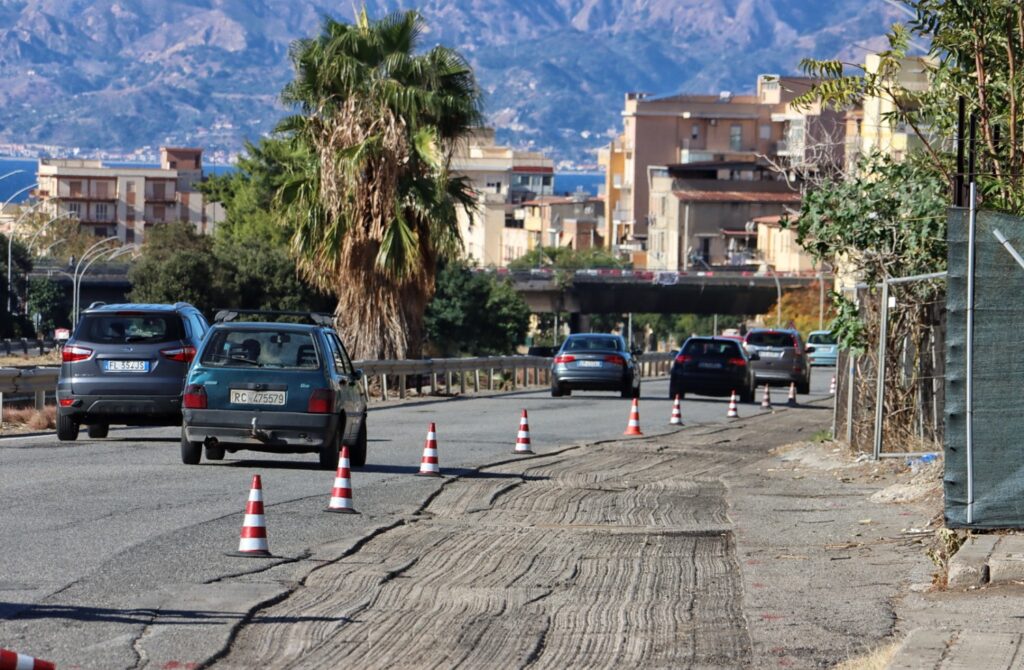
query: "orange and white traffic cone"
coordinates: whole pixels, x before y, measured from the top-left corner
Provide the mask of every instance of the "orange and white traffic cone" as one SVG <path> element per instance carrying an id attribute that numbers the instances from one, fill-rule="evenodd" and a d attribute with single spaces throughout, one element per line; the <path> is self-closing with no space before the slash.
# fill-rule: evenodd
<path id="1" fill-rule="evenodd" d="M 338 466 L 329 504 L 325 511 L 337 513 L 358 513 L 353 507 L 350 467 L 350 458 L 347 445 L 342 445 Z"/>
<path id="2" fill-rule="evenodd" d="M 531 455 L 536 453 L 532 451 L 529 430 L 527 409 L 523 409 L 514 449 L 512 453 L 516 455 Z"/>
<path id="3" fill-rule="evenodd" d="M 674 398 L 673 406 L 669 425 L 684 425 L 681 418 L 680 401 L 680 397 L 677 393 Z"/>
<path id="4" fill-rule="evenodd" d="M 761 404 L 762 409 L 771 409 L 772 404 L 771 403 L 769 385 L 765 383 L 764 387 L 763 396 Z"/>
<path id="5" fill-rule="evenodd" d="M 831 378 L 829 390 L 829 394 L 831 395 L 835 395 L 836 391 L 836 378 L 834 374 Z"/>
<path id="6" fill-rule="evenodd" d="M 738 410 L 737 405 L 737 396 L 735 391 L 732 391 L 728 408 L 727 414 L 727 418 L 739 418 Z"/>
<path id="7" fill-rule="evenodd" d="M 638 398 L 633 398 L 631 411 L 626 431 L 625 430 L 624 435 L 631 436 L 636 436 L 643 435 L 640 429 L 638 403 Z"/>
<path id="8" fill-rule="evenodd" d="M 792 407 L 797 407 L 797 400 L 795 383 L 791 383 L 789 393 L 787 401 L 787 406 Z"/>
<path id="9" fill-rule="evenodd" d="M 430 422 L 421 460 L 420 470 L 417 474 L 423 476 L 440 476 L 440 474 L 435 423 Z"/>
<path id="10" fill-rule="evenodd" d="M 0 648 L 0 670 L 55 670 L 55 664 L 48 661 L 42 660 L 6 649 Z"/>
<path id="11" fill-rule="evenodd" d="M 240 554 L 248 556 L 270 556 L 266 530 L 261 480 L 260 475 L 257 474 L 253 476 L 249 497 L 246 505 L 238 552 Z"/>

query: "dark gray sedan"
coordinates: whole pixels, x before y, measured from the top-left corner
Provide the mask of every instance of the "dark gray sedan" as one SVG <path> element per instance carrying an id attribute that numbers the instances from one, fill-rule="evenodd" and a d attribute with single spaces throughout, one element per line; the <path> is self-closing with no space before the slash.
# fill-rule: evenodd
<path id="1" fill-rule="evenodd" d="M 571 394 L 572 390 L 595 390 L 618 391 L 622 398 L 638 398 L 640 393 L 640 374 L 636 367 L 633 354 L 629 351 L 623 338 L 619 335 L 596 333 L 571 334 L 564 342 L 555 356 L 551 370 L 551 393 L 553 397 Z"/>

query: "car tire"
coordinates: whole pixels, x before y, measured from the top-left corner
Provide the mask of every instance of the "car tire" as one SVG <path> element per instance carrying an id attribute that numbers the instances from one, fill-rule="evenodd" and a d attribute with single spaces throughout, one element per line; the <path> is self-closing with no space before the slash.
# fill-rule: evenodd
<path id="1" fill-rule="evenodd" d="M 98 439 L 107 437 L 109 432 L 109 424 L 89 424 L 87 428 L 87 433 L 90 438 Z"/>
<path id="2" fill-rule="evenodd" d="M 203 444 L 200 442 L 194 442 L 187 439 L 184 426 L 182 428 L 180 447 L 182 463 L 188 465 L 196 465 L 200 463 L 203 449 Z"/>
<path id="3" fill-rule="evenodd" d="M 563 395 L 562 390 L 560 386 L 556 384 L 551 386 L 551 397 L 560 397 Z"/>
<path id="4" fill-rule="evenodd" d="M 57 418 L 57 435 L 59 441 L 75 441 L 78 437 L 80 426 L 71 416 L 58 413 Z"/>
<path id="5" fill-rule="evenodd" d="M 355 443 L 350 451 L 350 459 L 352 467 L 362 467 L 366 465 L 368 445 L 368 440 L 366 420 L 365 415 Z"/>
<path id="6" fill-rule="evenodd" d="M 321 446 L 318 452 L 320 468 L 326 470 L 335 470 L 339 463 L 339 459 L 341 440 L 341 435 L 343 431 L 343 426 L 339 426 L 337 434 L 334 439 L 326 440 Z"/>
<path id="7" fill-rule="evenodd" d="M 796 390 L 798 394 L 805 395 L 810 393 L 810 383 L 808 380 L 807 382 L 797 383 Z"/>
<path id="8" fill-rule="evenodd" d="M 209 461 L 220 461 L 224 459 L 225 455 L 225 450 L 223 446 L 217 445 L 209 445 L 205 447 L 205 458 Z"/>

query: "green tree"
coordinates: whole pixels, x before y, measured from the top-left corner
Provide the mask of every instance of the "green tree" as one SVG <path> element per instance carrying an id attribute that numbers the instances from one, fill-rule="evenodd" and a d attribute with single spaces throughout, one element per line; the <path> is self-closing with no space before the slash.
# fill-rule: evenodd
<path id="1" fill-rule="evenodd" d="M 475 200 L 465 180 L 451 175 L 450 162 L 455 145 L 482 119 L 480 90 L 465 58 L 441 45 L 420 54 L 417 50 L 425 26 L 419 14 L 410 10 L 371 22 L 364 9 L 352 25 L 325 18 L 320 35 L 293 43 L 291 54 L 295 76 L 281 94 L 285 103 L 297 108 L 298 113 L 282 121 L 277 129 L 291 150 L 285 161 L 285 183 L 277 190 L 276 211 L 293 232 L 292 243 L 301 274 L 318 288 L 337 296 L 336 323 L 357 359 L 418 357 L 423 340 L 425 307 L 434 291 L 437 258 L 455 256 L 461 247 L 455 213 L 458 207 L 471 208 Z"/>
<path id="2" fill-rule="evenodd" d="M 184 223 L 170 223 L 152 227 L 148 232 L 141 259 L 134 264 L 129 271 L 129 279 L 133 287 L 128 299 L 134 302 L 162 303 L 189 302 L 202 311 L 209 313 L 224 302 L 218 265 L 212 251 L 212 239 L 196 234 L 192 226 Z"/>
<path id="3" fill-rule="evenodd" d="M 4 251 L 0 256 L 0 311 L 0 337 L 28 336 L 33 334 L 31 325 L 27 319 L 22 316 L 19 309 L 20 301 L 19 296 L 23 295 L 26 288 L 26 277 L 32 269 L 32 263 L 23 243 L 15 238 L 12 247 L 13 268 L 11 292 L 10 297 L 8 291 L 8 271 L 6 250 L 8 246 L 8 237 L 0 234 L 0 246 Z M 12 310 L 8 312 L 8 306 L 9 298 Z"/>
<path id="4" fill-rule="evenodd" d="M 51 279 L 38 277 L 30 280 L 28 286 L 28 310 L 31 316 L 39 315 L 37 326 L 38 331 L 44 335 L 52 335 L 55 326 L 66 327 L 70 325 L 69 312 L 69 302 L 66 295 L 59 284 Z"/>
<path id="5" fill-rule="evenodd" d="M 627 269 L 631 267 L 630 263 L 621 259 L 604 248 L 591 248 L 579 250 L 568 247 L 536 247 L 508 264 L 509 270 L 525 270 L 537 268 L 547 268 L 570 271 L 581 269 L 599 268 L 616 269 Z"/>
<path id="6" fill-rule="evenodd" d="M 445 356 L 462 354 L 481 355 L 507 355 L 514 352 L 516 346 L 523 341 L 529 322 L 529 310 L 525 302 L 509 282 L 489 273 L 475 272 L 463 261 L 442 263 L 438 274 L 436 291 L 426 313 L 425 326 L 430 348 Z"/>

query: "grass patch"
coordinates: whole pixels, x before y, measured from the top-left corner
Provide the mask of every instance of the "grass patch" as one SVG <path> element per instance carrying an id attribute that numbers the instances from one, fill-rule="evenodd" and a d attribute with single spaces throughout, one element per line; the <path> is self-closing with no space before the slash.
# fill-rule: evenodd
<path id="1" fill-rule="evenodd" d="M 815 433 L 812 437 L 812 441 L 818 443 L 822 443 L 831 441 L 832 439 L 831 431 L 827 429 L 823 429 Z"/>
<path id="2" fill-rule="evenodd" d="M 832 670 L 885 670 L 893 660 L 900 646 L 900 642 L 891 642 L 875 649 L 865 655 L 844 661 L 835 666 Z"/>
<path id="3" fill-rule="evenodd" d="M 21 429 L 26 429 L 38 431 L 56 428 L 56 406 L 48 405 L 41 412 L 33 407 L 4 407 L 0 425 Z"/>

